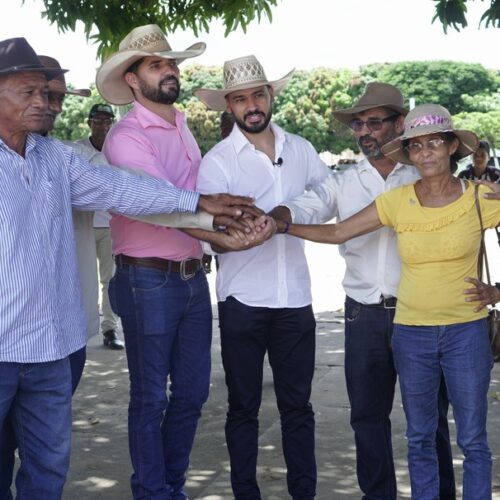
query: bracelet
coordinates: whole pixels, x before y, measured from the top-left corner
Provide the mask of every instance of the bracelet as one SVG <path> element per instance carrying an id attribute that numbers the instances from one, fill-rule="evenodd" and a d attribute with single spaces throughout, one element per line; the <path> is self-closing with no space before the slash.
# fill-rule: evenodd
<path id="1" fill-rule="evenodd" d="M 282 232 L 282 234 L 284 234 L 288 233 L 290 227 L 290 223 L 287 221 L 283 221 L 285 225 L 285 229 Z"/>

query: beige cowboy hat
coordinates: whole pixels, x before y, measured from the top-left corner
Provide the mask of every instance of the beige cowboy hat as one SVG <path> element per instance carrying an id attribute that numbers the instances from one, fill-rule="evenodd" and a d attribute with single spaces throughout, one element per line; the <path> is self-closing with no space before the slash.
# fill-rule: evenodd
<path id="1" fill-rule="evenodd" d="M 211 89 L 201 88 L 193 90 L 194 95 L 204 103 L 211 109 L 217 111 L 225 111 L 227 106 L 225 97 L 232 92 L 267 85 L 273 88 L 276 97 L 286 85 L 295 71 L 293 70 L 279 80 L 269 81 L 266 76 L 263 67 L 254 55 L 250 55 L 225 62 L 223 68 L 223 83 L 224 87 L 221 89 Z"/>
<path id="2" fill-rule="evenodd" d="M 91 93 L 90 89 L 69 89 L 66 85 L 64 74 L 60 74 L 53 79 L 49 81 L 49 89 L 54 92 L 75 95 L 85 97 L 89 97 Z M 60 63 L 54 58 L 47 56 L 42 55 L 38 55 L 38 57 L 43 66 L 47 68 L 61 69 Z"/>
<path id="3" fill-rule="evenodd" d="M 201 55 L 205 50 L 206 44 L 202 42 L 195 43 L 183 51 L 173 51 L 160 27 L 154 24 L 136 27 L 120 42 L 118 51 L 106 60 L 97 71 L 96 84 L 98 91 L 105 100 L 116 105 L 123 105 L 131 103 L 134 99 L 134 95 L 125 80 L 124 75 L 127 69 L 138 60 L 148 56 L 156 56 L 168 59 L 175 59 L 178 64 L 186 59 Z"/>
<path id="4" fill-rule="evenodd" d="M 370 82 L 367 86 L 363 95 L 358 100 L 352 108 L 340 109 L 333 112 L 333 116 L 342 123 L 349 126 L 355 115 L 364 111 L 375 108 L 382 107 L 388 108 L 396 111 L 404 116 L 408 113 L 408 109 L 404 107 L 404 101 L 403 96 L 398 88 L 390 84 L 378 82 Z"/>
<path id="5" fill-rule="evenodd" d="M 460 130 L 453 127 L 452 117 L 447 109 L 439 105 L 431 104 L 426 104 L 417 106 L 409 112 L 404 121 L 404 131 L 402 135 L 383 146 L 382 151 L 384 155 L 389 157 L 395 161 L 406 164 L 412 164 L 403 145 L 405 140 L 430 134 L 451 132 L 456 136 L 460 143 L 456 153 L 458 159 L 468 156 L 476 150 L 480 141 L 474 132 L 467 130 Z"/>

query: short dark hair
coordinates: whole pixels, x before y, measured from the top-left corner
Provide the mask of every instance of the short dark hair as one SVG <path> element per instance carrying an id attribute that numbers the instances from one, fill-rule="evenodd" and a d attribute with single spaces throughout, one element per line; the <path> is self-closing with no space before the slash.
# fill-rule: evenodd
<path id="1" fill-rule="evenodd" d="M 125 70 L 124 74 L 130 72 L 136 74 L 137 74 L 139 66 L 141 65 L 145 58 L 144 56 L 133 63 Z"/>
<path id="2" fill-rule="evenodd" d="M 484 149 L 488 154 L 489 156 L 490 152 L 490 146 L 488 142 L 484 140 L 480 140 L 477 149 Z"/>

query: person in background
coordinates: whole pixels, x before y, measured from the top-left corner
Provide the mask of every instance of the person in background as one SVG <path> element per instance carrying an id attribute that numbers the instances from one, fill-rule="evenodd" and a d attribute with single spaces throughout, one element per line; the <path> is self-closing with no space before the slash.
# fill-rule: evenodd
<path id="1" fill-rule="evenodd" d="M 500 204 L 482 197 L 487 188 L 454 177 L 457 161 L 475 151 L 479 141 L 473 132 L 454 128 L 449 111 L 438 104 L 416 106 L 405 118 L 403 134 L 384 145 L 381 150 L 387 157 L 404 164 L 414 164 L 421 175 L 421 180 L 383 193 L 366 208 L 337 224 L 317 225 L 290 225 L 289 233 L 316 242 L 341 243 L 385 226 L 393 227 L 396 231 L 402 266 L 392 341 L 392 345 L 407 424 L 408 458 L 412 498 L 420 500 L 433 500 L 439 498 L 440 483 L 436 439 L 439 418 L 438 397 L 442 376 L 444 376 L 456 424 L 457 442 L 463 453 L 463 500 L 490 500 L 492 493 L 492 460 L 486 433 L 488 393 L 492 364 L 492 354 L 489 343 L 487 313 L 483 305 L 464 301 L 464 282 L 471 276 L 477 277 L 481 230 L 476 203 L 480 206 L 484 228 L 496 227 L 500 222 Z"/>
<path id="2" fill-rule="evenodd" d="M 345 308 L 345 380 L 351 408 L 350 421 L 353 430 L 356 449 L 356 469 L 359 486 L 366 499 L 397 500 L 397 487 L 391 433 L 391 415 L 397 378 L 391 343 L 401 264 L 397 249 L 396 235 L 390 227 L 348 241 L 339 247 L 340 254 L 346 259 L 346 269 L 343 284 L 346 293 Z M 404 117 L 408 113 L 401 92 L 392 85 L 380 82 L 373 82 L 368 84 L 363 94 L 351 108 L 334 110 L 334 118 L 351 129 L 365 158 L 358 164 L 331 175 L 317 187 L 293 200 L 289 200 L 270 213 L 291 222 L 304 223 L 318 223 L 328 221 L 335 217 L 341 221 L 370 204 L 381 193 L 416 180 L 421 176 L 413 166 L 400 163 L 382 154 L 382 146 L 402 134 Z M 444 382 L 439 393 L 439 424 L 436 436 L 440 471 L 440 500 L 455 500 L 455 484 L 447 418 L 448 402 Z"/>
<path id="3" fill-rule="evenodd" d="M 481 140 L 477 149 L 472 155 L 472 164 L 468 165 L 465 169 L 458 174 L 459 178 L 471 180 L 484 180 L 492 182 L 499 182 L 500 178 L 500 170 L 488 165 L 490 157 L 490 146 L 487 141 Z"/>
<path id="4" fill-rule="evenodd" d="M 93 230 L 95 242 L 95 251 L 97 256 L 99 280 L 101 287 L 101 309 L 102 313 L 101 328 L 104 346 L 114 350 L 123 350 L 124 344 L 118 336 L 119 320 L 112 310 L 109 301 L 108 286 L 114 270 L 109 223 L 111 216 L 107 211 L 96 211 L 93 216 Z M 115 116 L 111 105 L 103 103 L 98 103 L 93 105 L 89 112 L 87 123 L 91 131 L 91 135 L 87 138 L 75 141 L 74 146 L 77 151 L 86 157 L 92 162 L 94 158 L 101 163 L 106 161 L 105 156 L 101 152 L 105 138 L 113 123 Z"/>

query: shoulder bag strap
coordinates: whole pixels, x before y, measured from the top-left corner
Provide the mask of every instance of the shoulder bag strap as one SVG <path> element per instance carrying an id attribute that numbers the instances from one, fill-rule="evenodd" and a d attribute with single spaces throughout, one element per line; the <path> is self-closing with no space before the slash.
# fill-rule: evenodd
<path id="1" fill-rule="evenodd" d="M 484 267 L 486 270 L 487 281 L 490 286 L 491 284 L 488 261 L 487 256 L 484 238 L 484 229 L 482 221 L 481 210 L 478 195 L 479 185 L 475 183 L 475 204 L 479 219 L 480 223 L 481 233 L 481 240 L 479 253 L 478 258 L 478 277 L 480 281 L 482 278 L 483 262 L 484 260 Z"/>

